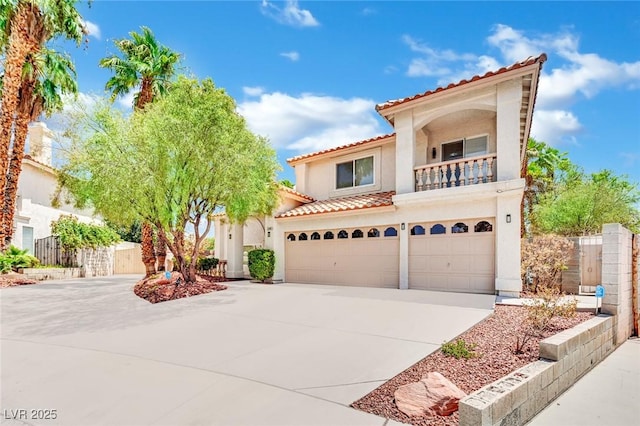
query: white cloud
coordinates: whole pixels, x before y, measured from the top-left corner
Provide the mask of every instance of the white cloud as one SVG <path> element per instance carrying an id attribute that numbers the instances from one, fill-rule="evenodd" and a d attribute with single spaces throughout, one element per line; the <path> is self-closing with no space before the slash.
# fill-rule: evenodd
<path id="1" fill-rule="evenodd" d="M 640 161 L 640 152 L 620 152 L 618 155 L 624 159 L 623 164 L 624 167 L 628 168 L 636 166 Z"/>
<path id="2" fill-rule="evenodd" d="M 283 52 L 279 55 L 287 58 L 293 62 L 295 62 L 299 60 L 300 59 L 300 55 L 299 52 L 295 51 L 292 51 L 288 52 Z"/>
<path id="3" fill-rule="evenodd" d="M 375 102 L 369 99 L 357 98 L 346 99 L 307 93 L 295 96 L 279 92 L 263 93 L 258 100 L 248 100 L 238 105 L 238 112 L 246 118 L 249 128 L 254 132 L 268 137 L 275 148 L 283 148 L 307 152 L 333 147 L 373 137 L 381 133 L 380 125 L 375 115 Z"/>
<path id="4" fill-rule="evenodd" d="M 284 7 L 280 7 L 273 3 L 266 0 L 263 0 L 261 4 L 261 10 L 264 15 L 273 19 L 282 24 L 298 27 L 312 27 L 321 25 L 314 17 L 309 10 L 304 9 L 300 9 L 297 0 L 286 0 Z"/>
<path id="5" fill-rule="evenodd" d="M 96 24 L 90 21 L 89 21 L 84 20 L 83 24 L 88 35 L 93 37 L 97 39 L 101 39 L 101 32 L 100 27 Z"/>
<path id="6" fill-rule="evenodd" d="M 582 98 L 590 99 L 602 91 L 612 88 L 640 89 L 640 61 L 632 62 L 618 62 L 602 57 L 598 54 L 580 52 L 580 39 L 567 28 L 553 33 L 529 34 L 504 24 L 498 24 L 492 28 L 486 39 L 487 44 L 498 52 L 496 56 L 455 52 L 449 49 L 439 50 L 408 35 L 403 36 L 403 41 L 415 55 L 409 62 L 406 73 L 411 77 L 435 77 L 439 86 L 486 73 L 545 52 L 549 54 L 550 60 L 543 68 L 539 84 L 535 118 L 533 124 L 532 135 L 541 140 L 551 143 L 574 140 L 583 127 L 578 117 L 569 109 Z M 550 68 L 552 62 L 556 67 Z"/>
<path id="7" fill-rule="evenodd" d="M 135 94 L 140 90 L 136 87 L 135 89 L 128 92 L 128 93 L 117 98 L 117 103 L 123 108 L 127 109 L 131 109 L 133 108 L 134 98 Z"/>
<path id="8" fill-rule="evenodd" d="M 366 7 L 361 10 L 361 14 L 365 16 L 374 15 L 372 14 L 377 14 L 377 10 L 373 8 L 367 7 Z"/>
<path id="9" fill-rule="evenodd" d="M 262 95 L 264 92 L 264 88 L 259 86 L 250 87 L 246 86 L 242 88 L 244 94 L 248 96 L 252 96 L 253 97 Z"/>
<path id="10" fill-rule="evenodd" d="M 543 141 L 552 145 L 557 145 L 563 142 L 568 142 L 575 143 L 575 135 L 582 131 L 583 127 L 578 118 L 571 112 L 563 110 L 544 110 L 540 109 L 535 111 L 531 132 L 531 136 L 539 141 Z"/>

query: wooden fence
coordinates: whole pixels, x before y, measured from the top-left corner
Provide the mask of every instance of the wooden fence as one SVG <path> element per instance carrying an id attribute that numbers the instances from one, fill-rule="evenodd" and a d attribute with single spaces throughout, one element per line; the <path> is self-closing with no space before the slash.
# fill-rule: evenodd
<path id="1" fill-rule="evenodd" d="M 63 250 L 59 243 L 57 237 L 53 236 L 35 240 L 35 257 L 37 257 L 42 265 L 60 265 L 68 267 L 78 267 L 77 253 L 75 251 L 69 252 Z"/>

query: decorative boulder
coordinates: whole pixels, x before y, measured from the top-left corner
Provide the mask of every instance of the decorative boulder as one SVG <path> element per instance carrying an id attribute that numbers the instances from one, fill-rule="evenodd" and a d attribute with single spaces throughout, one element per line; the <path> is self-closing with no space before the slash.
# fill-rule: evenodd
<path id="1" fill-rule="evenodd" d="M 422 380 L 399 387 L 394 393 L 395 401 L 398 409 L 408 416 L 431 416 L 435 415 L 448 416 L 458 410 L 458 404 L 460 399 L 466 396 L 464 392 L 438 372 L 429 372 Z"/>

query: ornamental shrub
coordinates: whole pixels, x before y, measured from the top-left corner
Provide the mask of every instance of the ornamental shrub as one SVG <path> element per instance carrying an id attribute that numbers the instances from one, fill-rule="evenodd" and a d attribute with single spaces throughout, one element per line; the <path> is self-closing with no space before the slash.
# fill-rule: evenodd
<path id="1" fill-rule="evenodd" d="M 219 258 L 209 257 L 200 257 L 197 261 L 197 269 L 201 271 L 210 271 L 216 268 L 219 262 Z"/>
<path id="2" fill-rule="evenodd" d="M 37 258 L 29 254 L 27 249 L 22 250 L 12 245 L 0 255 L 0 272 L 5 273 L 12 270 L 16 271 L 20 268 L 29 268 L 38 266 L 40 263 Z"/>
<path id="3" fill-rule="evenodd" d="M 107 247 L 121 240 L 119 236 L 111 227 L 79 222 L 77 217 L 70 215 L 61 215 L 59 219 L 51 223 L 51 228 L 52 234 L 58 238 L 58 240 L 64 251 L 69 252 L 79 249 L 86 248 L 95 249 L 99 247 Z"/>
<path id="4" fill-rule="evenodd" d="M 255 249 L 248 252 L 248 266 L 251 277 L 262 282 L 273 277 L 275 266 L 275 255 L 273 250 L 267 249 Z"/>

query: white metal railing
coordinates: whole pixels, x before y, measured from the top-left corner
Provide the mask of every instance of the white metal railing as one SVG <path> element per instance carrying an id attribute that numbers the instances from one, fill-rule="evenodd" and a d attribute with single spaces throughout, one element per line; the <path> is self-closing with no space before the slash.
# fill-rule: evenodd
<path id="1" fill-rule="evenodd" d="M 420 191 L 493 182 L 495 176 L 496 154 L 488 154 L 482 156 L 463 158 L 451 161 L 430 164 L 416 167 L 415 170 L 415 190 Z"/>

